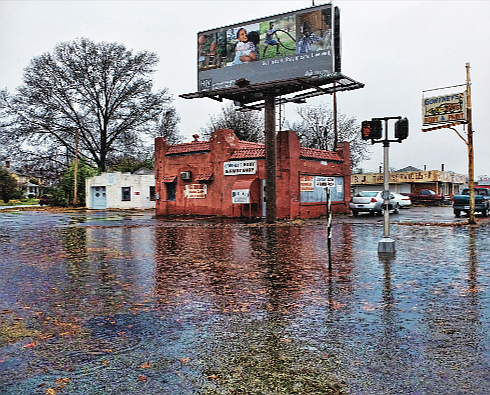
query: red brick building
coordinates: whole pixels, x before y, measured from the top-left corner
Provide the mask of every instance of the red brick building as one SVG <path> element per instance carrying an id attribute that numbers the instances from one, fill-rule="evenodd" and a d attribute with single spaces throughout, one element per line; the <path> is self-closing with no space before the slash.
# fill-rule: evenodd
<path id="1" fill-rule="evenodd" d="M 232 130 L 222 129 L 215 132 L 209 141 L 198 141 L 198 135 L 192 143 L 169 145 L 164 138 L 155 138 L 155 147 L 156 214 L 160 216 L 179 215 L 196 215 L 238 217 L 265 217 L 265 148 L 263 144 L 240 141 Z M 277 219 L 314 218 L 326 213 L 326 186 L 330 187 L 332 212 L 347 213 L 350 196 L 350 162 L 349 143 L 344 143 L 334 151 L 327 151 L 300 147 L 298 138 L 293 131 L 281 131 L 277 135 Z"/>

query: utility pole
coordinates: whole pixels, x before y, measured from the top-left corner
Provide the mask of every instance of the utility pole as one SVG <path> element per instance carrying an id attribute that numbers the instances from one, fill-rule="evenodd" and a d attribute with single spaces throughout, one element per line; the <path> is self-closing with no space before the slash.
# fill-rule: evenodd
<path id="1" fill-rule="evenodd" d="M 469 197 L 470 208 L 469 215 L 469 224 L 476 224 L 475 213 L 475 201 L 474 178 L 474 162 L 473 139 L 472 120 L 471 97 L 471 90 L 470 67 L 469 61 L 466 65 L 466 84 L 467 106 L 467 118 L 468 130 L 467 134 L 468 156 L 468 175 L 469 181 L 468 185 L 470 194 Z"/>
<path id="2" fill-rule="evenodd" d="M 78 204 L 77 197 L 78 190 L 77 192 L 78 182 L 78 161 L 79 139 L 78 128 L 74 131 L 76 131 L 75 136 L 75 149 L 74 170 L 74 193 L 73 204 L 75 208 Z"/>

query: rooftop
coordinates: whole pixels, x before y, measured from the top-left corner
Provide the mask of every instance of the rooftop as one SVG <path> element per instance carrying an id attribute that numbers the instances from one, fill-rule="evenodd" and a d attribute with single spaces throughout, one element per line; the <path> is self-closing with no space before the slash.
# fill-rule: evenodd
<path id="1" fill-rule="evenodd" d="M 265 158 L 265 144 L 245 141 L 239 141 L 239 148 L 235 150 L 229 160 L 252 159 L 256 159 Z M 199 153 L 210 152 L 210 141 L 192 141 L 194 142 L 171 145 L 166 154 L 167 156 Z M 300 147 L 300 155 L 302 159 L 333 161 L 342 162 L 343 160 L 339 154 L 335 152 L 312 148 Z"/>

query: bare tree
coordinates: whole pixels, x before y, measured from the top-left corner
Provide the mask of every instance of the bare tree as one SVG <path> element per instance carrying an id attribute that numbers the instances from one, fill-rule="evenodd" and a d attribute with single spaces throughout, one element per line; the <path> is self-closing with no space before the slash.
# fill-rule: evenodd
<path id="1" fill-rule="evenodd" d="M 10 151 L 9 158 L 14 154 L 24 162 L 41 164 L 49 161 L 59 166 L 66 166 L 74 156 L 76 134 L 79 141 L 79 156 L 93 162 L 100 170 L 105 171 L 112 155 L 133 154 L 152 142 L 149 138 L 161 134 L 161 124 L 167 132 L 177 134 L 176 126 L 178 119 L 175 109 L 170 105 L 172 99 L 166 88 L 152 93 L 153 84 L 152 77 L 159 59 L 155 53 L 144 51 L 135 54 L 120 44 L 103 42 L 95 43 L 85 38 L 58 44 L 52 53 L 46 53 L 31 60 L 24 73 L 23 84 L 13 96 L 5 90 L 0 93 L 0 143 Z M 174 121 L 165 125 L 166 116 Z"/>
<path id="2" fill-rule="evenodd" d="M 334 135 L 334 125 L 333 112 L 327 103 L 322 103 L 316 106 L 310 105 L 298 107 L 297 111 L 301 118 L 300 120 L 292 123 L 288 123 L 288 128 L 296 132 L 300 140 L 302 146 L 312 148 L 327 150 L 331 151 L 335 149 L 335 142 L 350 142 L 351 168 L 353 169 L 358 166 L 361 162 L 369 158 L 371 153 L 368 143 L 361 138 L 360 126 L 355 117 L 348 117 L 344 114 L 337 114 L 337 136 Z"/>
<path id="3" fill-rule="evenodd" d="M 263 140 L 264 124 L 263 114 L 256 111 L 247 111 L 245 112 L 237 111 L 232 103 L 222 106 L 220 113 L 212 115 L 210 115 L 210 120 L 206 126 L 200 129 L 200 133 L 204 136 L 209 137 L 213 134 L 215 130 L 222 129 L 232 129 L 240 140 L 254 142 L 258 142 Z"/>

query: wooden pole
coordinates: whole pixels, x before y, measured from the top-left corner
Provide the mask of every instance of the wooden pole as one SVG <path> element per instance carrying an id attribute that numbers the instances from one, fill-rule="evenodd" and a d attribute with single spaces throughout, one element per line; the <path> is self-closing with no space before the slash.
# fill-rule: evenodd
<path id="1" fill-rule="evenodd" d="M 273 93 L 267 93 L 265 96 L 265 105 L 264 109 L 265 113 L 265 153 L 266 187 L 266 223 L 274 223 L 277 218 L 277 211 L 276 172 L 276 160 L 277 152 L 276 148 L 275 101 L 275 97 Z"/>
<path id="2" fill-rule="evenodd" d="M 466 65 L 466 84 L 467 106 L 468 137 L 468 165 L 469 191 L 470 195 L 469 196 L 470 203 L 469 222 L 471 224 L 476 224 L 475 213 L 475 201 L 474 178 L 474 160 L 473 141 L 472 118 L 471 93 L 470 64 L 469 61 Z"/>
<path id="3" fill-rule="evenodd" d="M 78 150 L 79 140 L 78 129 L 76 129 L 75 140 L 75 149 L 74 170 L 74 190 L 73 205 L 76 207 L 78 204 L 77 196 L 78 190 L 77 192 L 78 186 Z"/>

